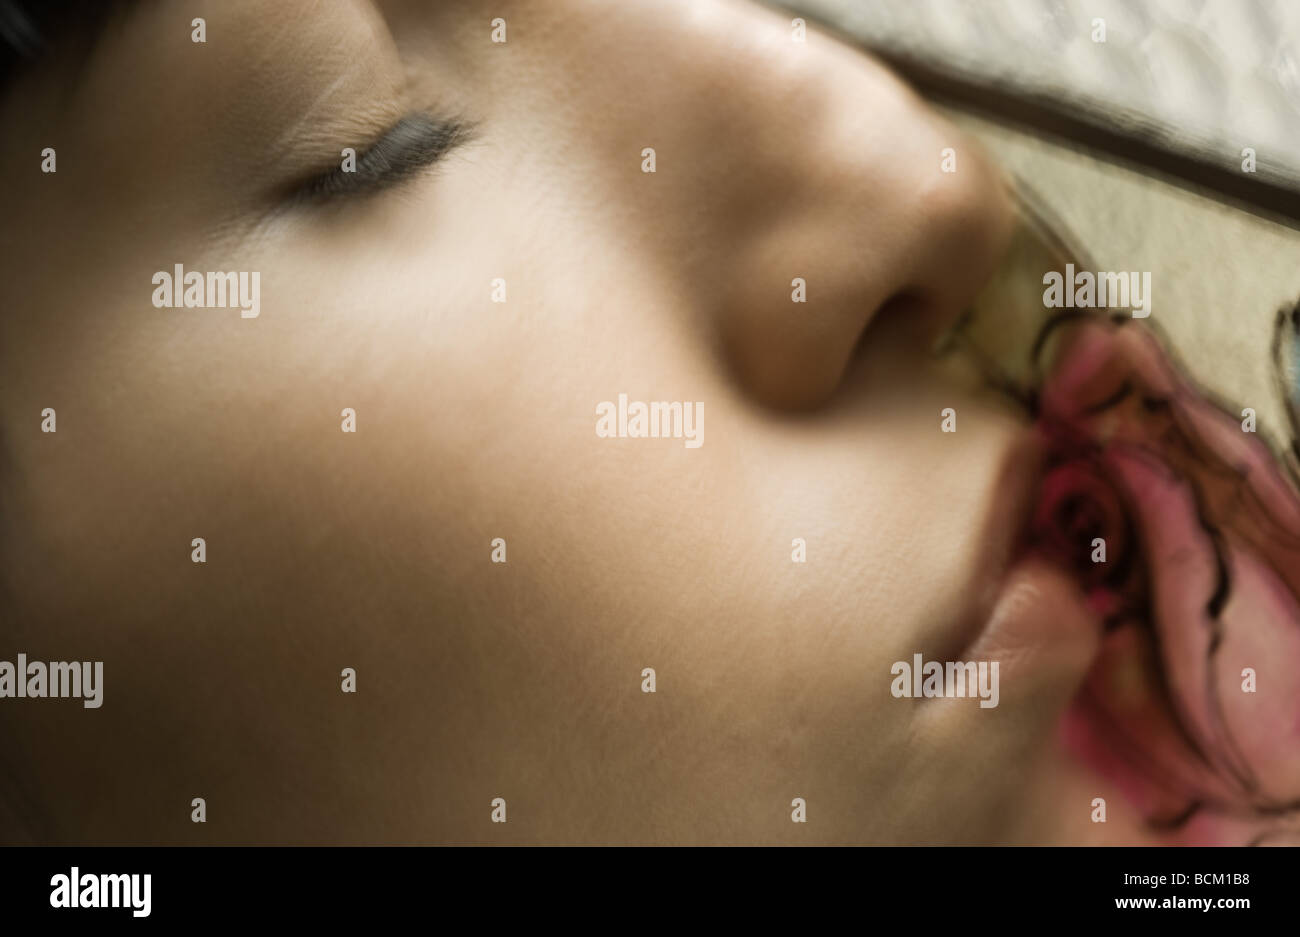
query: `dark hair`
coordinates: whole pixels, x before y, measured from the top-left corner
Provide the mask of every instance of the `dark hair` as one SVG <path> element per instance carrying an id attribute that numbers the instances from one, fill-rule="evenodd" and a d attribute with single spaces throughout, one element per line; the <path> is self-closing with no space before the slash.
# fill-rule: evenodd
<path id="1" fill-rule="evenodd" d="M 0 88 L 6 85 L 19 73 L 40 58 L 54 45 L 77 34 L 90 41 L 117 4 L 106 0 L 0 0 Z"/>

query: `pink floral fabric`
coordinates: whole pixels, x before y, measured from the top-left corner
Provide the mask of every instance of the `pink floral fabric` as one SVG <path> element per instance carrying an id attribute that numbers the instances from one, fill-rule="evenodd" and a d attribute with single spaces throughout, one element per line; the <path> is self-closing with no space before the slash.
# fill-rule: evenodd
<path id="1" fill-rule="evenodd" d="M 1036 415 L 1051 452 L 1030 531 L 1030 547 L 1075 570 L 1090 602 L 1107 623 L 1102 651 L 1065 725 L 1069 742 L 1093 767 L 1117 784 L 1152 824 L 1181 831 L 1196 842 L 1268 842 L 1300 838 L 1300 496 L 1263 438 L 1242 428 L 1243 416 L 1211 401 L 1172 365 L 1156 335 L 1139 322 L 1093 319 L 1070 323 L 1066 349 L 1039 388 Z"/>

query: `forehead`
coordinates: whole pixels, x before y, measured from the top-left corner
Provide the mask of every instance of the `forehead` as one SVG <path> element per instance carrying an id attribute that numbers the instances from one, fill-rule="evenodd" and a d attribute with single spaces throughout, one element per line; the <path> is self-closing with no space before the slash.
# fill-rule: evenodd
<path id="1" fill-rule="evenodd" d="M 82 76 L 87 131 L 165 132 L 156 122 L 173 120 L 182 115 L 225 130 L 235 123 L 251 132 L 287 127 L 337 103 L 390 97 L 401 92 L 401 71 L 382 16 L 369 0 L 275 0 L 207 0 L 203 2 L 136 3 L 106 28 Z"/>

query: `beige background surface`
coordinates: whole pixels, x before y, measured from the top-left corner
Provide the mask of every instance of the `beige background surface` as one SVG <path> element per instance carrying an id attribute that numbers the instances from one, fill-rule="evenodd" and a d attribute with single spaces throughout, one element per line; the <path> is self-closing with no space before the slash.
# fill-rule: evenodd
<path id="1" fill-rule="evenodd" d="M 1279 188 L 1294 212 L 1300 184 L 1300 4 L 1292 0 L 774 0 L 777 4 L 832 27 L 856 43 L 913 68 L 979 92 L 982 102 L 1006 99 L 1035 103 L 1069 121 L 1214 168 L 1226 185 L 1266 183 Z M 1256 151 L 1256 173 L 1247 180 L 1237 175 L 1245 146 Z"/>
<path id="2" fill-rule="evenodd" d="M 1260 433 L 1267 433 L 1276 445 L 1285 445 L 1286 428 L 1283 405 L 1274 386 L 1270 344 L 1276 309 L 1300 299 L 1300 233 L 1173 185 L 1152 176 L 1004 125 L 945 108 L 944 115 L 974 137 L 1007 169 L 1026 180 L 1103 270 L 1152 271 L 1152 321 L 1158 321 L 1174 344 L 1177 355 L 1201 383 L 1258 414 Z"/>

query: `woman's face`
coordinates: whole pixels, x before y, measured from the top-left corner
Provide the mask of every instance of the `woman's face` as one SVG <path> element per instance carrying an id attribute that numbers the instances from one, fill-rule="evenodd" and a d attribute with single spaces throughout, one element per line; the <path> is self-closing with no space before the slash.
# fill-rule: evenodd
<path id="1" fill-rule="evenodd" d="M 1100 784 L 1058 753 L 1054 722 L 1086 671 L 1097 639 L 1066 583 L 1043 568 L 1006 568 L 1037 456 L 1021 416 L 981 386 L 972 367 L 930 351 L 995 266 L 1014 222 L 999 178 L 974 147 L 869 58 L 813 30 L 799 43 L 789 16 L 746 2 L 357 2 L 139 4 L 108 25 L 88 58 L 57 57 L 16 84 L 4 103 L 7 314 L 0 319 L 5 445 L 4 594 L 15 648 L 37 657 L 104 660 L 104 706 L 0 710 L 34 838 L 145 841 L 494 841 L 773 841 L 1038 841 L 1108 834 L 1087 820 Z M 894 698 L 892 663 L 924 660 L 1002 660 L 1000 704 Z M 184 270 L 257 272 L 259 309 L 157 307 L 154 273 Z M 364 155 L 391 126 L 462 124 L 450 151 L 394 188 Z M 695 404 L 697 440 L 599 436 L 597 407 L 620 399 Z M 339 168 L 344 147 L 356 150 L 372 189 L 295 199 L 304 181 Z M 489 823 L 493 797 L 509 802 L 509 827 Z M 206 798 L 209 822 L 189 824 L 191 798 Z M 37 172 L 43 147 L 57 150 L 57 173 Z M 794 797 L 807 800 L 808 824 L 789 822 Z M 57 434 L 38 431 L 45 407 L 57 410 Z M 340 692 L 342 668 L 356 669 L 357 693 Z M 205 18 L 206 43 L 192 42 L 193 17 Z"/>

